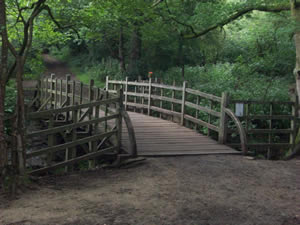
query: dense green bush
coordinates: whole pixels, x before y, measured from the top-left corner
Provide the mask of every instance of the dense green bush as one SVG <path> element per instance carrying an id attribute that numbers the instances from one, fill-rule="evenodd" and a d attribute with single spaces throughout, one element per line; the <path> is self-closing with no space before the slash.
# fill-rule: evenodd
<path id="1" fill-rule="evenodd" d="M 189 87 L 216 95 L 221 96 L 222 92 L 228 92 L 234 99 L 253 100 L 289 100 L 289 95 L 288 90 L 290 85 L 293 81 L 292 77 L 277 77 L 276 79 L 257 73 L 252 73 L 251 69 L 243 64 L 237 63 L 232 64 L 228 63 L 219 63 L 215 65 L 214 64 L 203 67 L 197 66 L 186 66 L 184 79 L 188 82 Z M 177 85 L 182 85 L 183 79 L 181 76 L 181 68 L 175 67 L 165 72 L 159 71 L 154 73 L 156 77 L 163 79 L 163 82 L 172 84 L 174 79 Z"/>

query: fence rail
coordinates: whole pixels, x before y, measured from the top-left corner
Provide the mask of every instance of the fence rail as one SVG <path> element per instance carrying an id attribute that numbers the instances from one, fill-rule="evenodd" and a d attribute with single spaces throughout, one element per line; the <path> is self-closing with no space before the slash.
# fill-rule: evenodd
<path id="1" fill-rule="evenodd" d="M 36 157 L 45 157 L 46 164 L 43 168 L 39 168 L 29 172 L 29 174 L 37 174 L 46 172 L 59 167 L 65 167 L 66 171 L 74 170 L 74 163 L 88 160 L 88 167 L 91 168 L 95 166 L 96 158 L 102 155 L 108 156 L 120 162 L 120 158 L 133 157 L 137 155 L 134 132 L 130 119 L 127 114 L 123 109 L 123 91 L 121 90 L 112 94 L 107 91 L 94 86 L 93 80 L 91 80 L 90 85 L 85 85 L 80 82 L 71 80 L 69 75 L 66 76 L 66 80 L 57 79 L 51 74 L 51 78 L 42 79 L 39 83 L 38 91 L 33 101 L 30 105 L 36 105 L 38 111 L 27 113 L 26 118 L 29 120 L 45 120 L 48 128 L 25 132 L 28 139 L 38 136 L 40 137 L 45 136 L 47 139 L 47 146 L 30 152 L 26 153 L 27 164 L 31 164 L 31 160 Z M 127 125 L 130 138 L 133 143 L 124 151 L 121 145 L 122 127 L 122 123 L 123 117 Z"/>

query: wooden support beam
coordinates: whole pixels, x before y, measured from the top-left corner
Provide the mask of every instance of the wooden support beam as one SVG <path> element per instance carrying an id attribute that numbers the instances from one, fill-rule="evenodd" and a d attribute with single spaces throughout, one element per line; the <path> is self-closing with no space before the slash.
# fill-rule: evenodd
<path id="1" fill-rule="evenodd" d="M 152 85 L 152 80 L 153 79 L 149 78 L 149 82 L 148 93 L 148 113 L 147 111 L 149 117 L 151 114 L 151 99 Z"/>
<path id="2" fill-rule="evenodd" d="M 224 144 L 226 143 L 226 139 L 227 133 L 226 135 L 227 123 L 226 114 L 225 110 L 227 106 L 229 101 L 229 97 L 227 93 L 225 92 L 222 93 L 221 108 L 221 112 L 220 125 L 220 129 L 218 141 L 220 144 Z"/>
<path id="3" fill-rule="evenodd" d="M 183 83 L 182 95 L 181 110 L 181 125 L 184 126 L 184 119 L 185 109 L 186 93 L 187 82 L 185 80 Z"/>

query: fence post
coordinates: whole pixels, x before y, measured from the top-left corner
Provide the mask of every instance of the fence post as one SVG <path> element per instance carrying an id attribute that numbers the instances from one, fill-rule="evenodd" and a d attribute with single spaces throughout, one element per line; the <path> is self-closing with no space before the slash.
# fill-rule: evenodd
<path id="1" fill-rule="evenodd" d="M 58 99 L 58 80 L 59 79 L 55 78 L 55 101 L 54 99 L 55 103 L 54 105 L 55 107 L 53 108 L 57 109 Z"/>
<path id="2" fill-rule="evenodd" d="M 54 93 L 53 93 L 55 90 L 54 84 L 54 80 L 55 74 L 52 73 L 51 76 L 50 91 L 50 97 L 51 95 L 50 104 L 50 108 L 52 109 L 54 108 L 53 101 L 55 97 Z"/>
<path id="3" fill-rule="evenodd" d="M 152 80 L 153 79 L 149 78 L 149 86 L 148 101 L 148 116 L 150 116 L 151 112 L 151 95 L 152 89 L 151 91 L 152 87 L 151 89 L 152 85 Z"/>
<path id="4" fill-rule="evenodd" d="M 94 99 L 94 95 L 93 91 L 94 85 L 94 80 L 92 79 L 90 80 L 89 89 L 89 103 L 93 101 Z M 89 115 L 88 118 L 90 120 L 92 119 L 93 111 L 93 107 L 91 107 L 87 110 L 91 111 L 87 114 Z M 88 131 L 91 135 L 92 131 L 92 125 L 89 125 L 88 127 Z"/>
<path id="5" fill-rule="evenodd" d="M 224 92 L 222 93 L 221 106 L 221 111 L 220 126 L 218 142 L 221 144 L 225 144 L 226 142 L 226 128 L 227 130 L 226 124 L 227 122 L 225 109 L 228 105 L 229 98 L 228 93 Z"/>
<path id="6" fill-rule="evenodd" d="M 185 80 L 183 83 L 182 96 L 182 100 L 181 107 L 182 105 L 181 110 L 181 123 L 182 127 L 184 125 L 184 121 L 185 107 L 186 93 L 186 89 L 187 83 Z"/>
<path id="7" fill-rule="evenodd" d="M 69 106 L 70 102 L 69 94 L 70 92 L 70 86 L 69 82 L 71 79 L 70 73 L 69 75 L 68 73 L 66 76 L 66 88 L 65 88 L 66 90 L 65 95 L 66 93 L 65 97 L 66 95 L 66 106 Z M 69 112 L 66 112 L 66 121 L 70 120 L 69 119 Z"/>
<path id="8" fill-rule="evenodd" d="M 108 104 L 105 104 L 105 110 L 104 111 L 105 117 L 108 116 Z M 105 92 L 104 100 L 105 99 L 106 101 L 109 97 L 109 93 L 107 89 Z M 108 128 L 108 123 L 106 119 L 104 123 L 105 128 L 105 132 L 107 132 Z"/>
<path id="9" fill-rule="evenodd" d="M 128 77 L 126 77 L 125 86 L 125 112 L 127 109 L 128 95 L 127 91 L 128 93 Z"/>
<path id="10" fill-rule="evenodd" d="M 35 104 L 37 107 L 38 108 L 40 107 L 42 99 L 42 80 L 40 79 L 39 78 L 38 83 L 37 89 L 38 87 L 37 92 L 37 102 Z"/>
<path id="11" fill-rule="evenodd" d="M 117 144 L 119 154 L 121 150 L 122 133 L 122 118 L 123 102 L 123 90 L 122 88 L 118 90 L 119 100 L 119 104 L 118 109 L 117 107 L 119 118 L 118 116 L 117 124 L 116 124 L 118 132 L 117 135 Z"/>
<path id="12" fill-rule="evenodd" d="M 63 81 L 64 80 L 60 79 L 60 98 L 59 103 L 60 101 L 60 108 L 63 104 Z"/>
<path id="13" fill-rule="evenodd" d="M 293 150 L 296 143 L 295 143 L 298 130 L 296 130 L 297 126 L 296 125 L 296 120 L 298 116 L 298 96 L 296 95 L 294 95 L 292 101 L 294 101 L 294 104 L 292 106 L 292 113 L 293 119 L 291 121 L 291 125 L 290 125 L 292 132 L 290 135 L 290 144 L 292 145 L 291 149 Z"/>
<path id="14" fill-rule="evenodd" d="M 75 94 L 76 90 L 74 89 L 76 89 L 76 85 L 75 80 L 73 80 L 72 85 L 72 105 L 75 105 Z"/>
<path id="15" fill-rule="evenodd" d="M 109 89 L 109 76 L 106 76 L 106 91 L 110 90 Z"/>

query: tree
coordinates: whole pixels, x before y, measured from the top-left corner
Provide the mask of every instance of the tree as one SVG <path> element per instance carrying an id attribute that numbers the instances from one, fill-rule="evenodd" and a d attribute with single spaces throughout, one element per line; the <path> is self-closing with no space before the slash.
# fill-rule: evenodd
<path id="1" fill-rule="evenodd" d="M 17 96 L 14 120 L 13 142 L 11 158 L 17 168 L 12 168 L 22 175 L 25 171 L 25 147 L 24 143 L 25 115 L 24 96 L 23 85 L 24 67 L 30 50 L 32 45 L 33 39 L 34 22 L 41 12 L 46 11 L 53 19 L 50 7 L 46 4 L 46 0 L 27 1 L 19 0 L 6 2 L 5 0 L 1 0 L 0 3 L 1 52 L 0 79 L 0 174 L 5 178 L 5 174 L 9 168 L 8 161 L 8 144 L 4 128 L 4 105 L 6 84 L 11 77 L 15 77 L 17 85 Z M 11 29 L 18 29 L 22 28 L 22 33 L 18 33 L 15 37 Z M 13 63 L 9 63 L 10 58 Z"/>
<path id="2" fill-rule="evenodd" d="M 264 0 L 242 1 L 233 1 L 226 3 L 217 0 L 209 2 L 203 1 L 198 2 L 195 6 L 195 12 L 198 14 L 190 19 L 187 19 L 182 21 L 178 19 L 178 15 L 171 13 L 168 5 L 167 4 L 167 0 L 163 1 L 158 1 L 157 4 L 160 4 L 164 9 L 163 2 L 166 2 L 165 10 L 169 15 L 169 19 L 173 21 L 173 24 L 177 25 L 181 30 L 182 34 L 185 39 L 192 39 L 201 37 L 214 30 L 221 28 L 246 14 L 256 10 L 259 11 L 276 13 L 290 10 L 296 25 L 296 28 L 294 34 L 294 39 L 296 50 L 296 65 L 294 71 L 298 96 L 300 96 L 300 20 L 300 0 L 274 0 L 268 1 Z M 177 9 L 178 4 L 185 4 L 182 2 L 176 1 L 172 1 L 172 3 Z M 173 6 L 169 3 L 170 7 Z"/>

